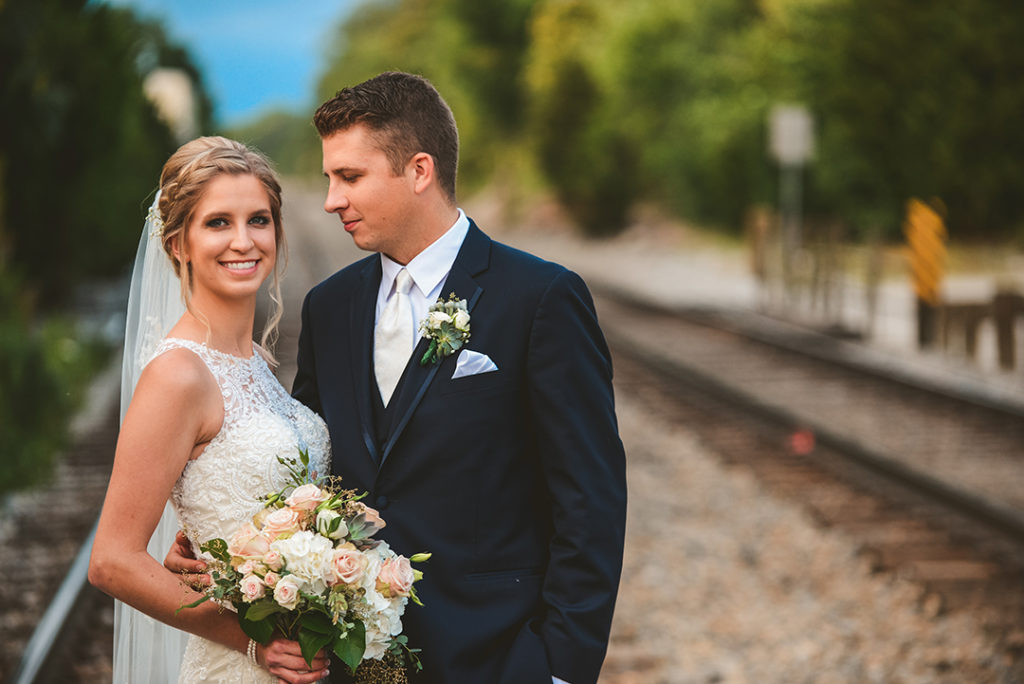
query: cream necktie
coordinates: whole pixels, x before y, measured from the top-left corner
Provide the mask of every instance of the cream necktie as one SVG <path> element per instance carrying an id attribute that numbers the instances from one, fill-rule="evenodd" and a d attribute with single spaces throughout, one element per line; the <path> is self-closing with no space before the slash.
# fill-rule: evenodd
<path id="1" fill-rule="evenodd" d="M 376 379 L 383 403 L 387 406 L 412 353 L 414 346 L 413 316 L 409 292 L 413 284 L 412 276 L 403 267 L 395 278 L 395 291 L 388 300 L 381 313 L 375 329 L 374 348 L 374 363 Z"/>

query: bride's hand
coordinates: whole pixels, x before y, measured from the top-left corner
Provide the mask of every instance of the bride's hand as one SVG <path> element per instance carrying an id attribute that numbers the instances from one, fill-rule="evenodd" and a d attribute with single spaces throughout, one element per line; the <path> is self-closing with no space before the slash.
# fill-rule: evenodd
<path id="1" fill-rule="evenodd" d="M 176 535 L 175 539 L 164 560 L 164 566 L 169 570 L 180 575 L 183 582 L 194 589 L 200 589 L 211 584 L 212 580 L 209 574 L 205 573 L 206 565 L 203 561 L 196 559 L 192 551 L 191 545 L 186 535 L 180 529 Z"/>
<path id="2" fill-rule="evenodd" d="M 288 684 L 312 684 L 329 675 L 326 650 L 319 651 L 313 660 L 311 666 L 303 659 L 298 642 L 276 637 L 267 646 L 257 645 L 257 661 L 266 670 Z"/>

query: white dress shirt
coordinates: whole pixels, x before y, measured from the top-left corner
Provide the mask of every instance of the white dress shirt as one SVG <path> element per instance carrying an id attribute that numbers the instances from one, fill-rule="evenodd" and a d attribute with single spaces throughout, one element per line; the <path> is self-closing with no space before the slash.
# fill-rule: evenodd
<path id="1" fill-rule="evenodd" d="M 459 216 L 451 228 L 404 266 L 413 279 L 414 285 L 409 293 L 411 307 L 416 325 L 415 337 L 417 344 L 421 336 L 418 322 L 423 320 L 429 308 L 439 297 L 446 298 L 448 293 L 442 290 L 469 229 L 469 221 L 462 209 L 458 209 Z M 376 302 L 375 324 L 394 289 L 394 285 L 398 272 L 404 267 L 381 253 L 382 276 Z M 556 677 L 552 677 L 553 684 L 569 684 Z M 461 297 L 465 293 L 458 293 Z"/>
<path id="2" fill-rule="evenodd" d="M 416 343 L 420 340 L 419 322 L 423 320 L 430 306 L 440 297 L 446 297 L 448 293 L 443 292 L 443 287 L 469 229 L 469 221 L 462 209 L 458 209 L 459 215 L 452 227 L 404 266 L 398 263 L 381 253 L 382 276 L 376 300 L 375 325 L 381 314 L 389 297 L 393 293 L 395 279 L 400 269 L 405 268 L 413 279 L 414 285 L 409 293 L 411 307 L 416 327 L 414 332 Z"/>

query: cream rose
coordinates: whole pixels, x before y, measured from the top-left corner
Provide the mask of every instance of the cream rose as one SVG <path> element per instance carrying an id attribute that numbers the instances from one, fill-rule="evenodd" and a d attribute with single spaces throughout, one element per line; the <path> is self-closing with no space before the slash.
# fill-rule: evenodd
<path id="1" fill-rule="evenodd" d="M 465 331 L 469 330 L 470 315 L 467 311 L 459 309 L 454 315 L 453 319 L 455 327 L 461 331 Z"/>
<path id="2" fill-rule="evenodd" d="M 284 608 L 288 610 L 294 610 L 300 601 L 299 584 L 292 576 L 286 576 L 281 578 L 276 582 L 273 595 L 275 601 Z"/>
<path id="3" fill-rule="evenodd" d="M 340 514 L 332 510 L 322 510 L 317 514 L 316 523 L 316 528 L 318 533 L 329 538 L 337 540 L 343 539 L 347 535 L 348 531 L 347 526 L 343 520 L 339 522 L 334 532 L 329 532 L 331 525 L 333 521 L 342 517 Z"/>
<path id="4" fill-rule="evenodd" d="M 431 311 L 428 316 L 428 327 L 434 329 L 440 329 L 443 324 L 452 322 L 451 316 L 441 311 Z"/>
<path id="5" fill-rule="evenodd" d="M 270 539 L 276 539 L 282 535 L 295 533 L 299 530 L 300 524 L 300 516 L 295 510 L 285 507 L 276 510 L 268 515 L 265 520 L 263 531 Z"/>
<path id="6" fill-rule="evenodd" d="M 233 556 L 247 558 L 261 558 L 269 549 L 270 540 L 265 536 L 250 522 L 240 528 L 231 539 L 228 546 L 228 552 Z"/>
<path id="7" fill-rule="evenodd" d="M 331 563 L 331 579 L 327 582 L 330 586 L 338 583 L 351 584 L 357 584 L 362 578 L 367 566 L 367 558 L 351 544 L 347 543 L 334 550 Z"/>
<path id="8" fill-rule="evenodd" d="M 308 483 L 297 487 L 285 501 L 288 506 L 297 511 L 311 511 L 328 498 L 329 495 L 314 484 Z"/>
<path id="9" fill-rule="evenodd" d="M 264 597 L 265 593 L 265 583 L 257 576 L 252 574 L 248 574 L 240 581 L 239 586 L 242 596 L 244 602 L 250 603 Z"/>
<path id="10" fill-rule="evenodd" d="M 408 596 L 415 578 L 409 559 L 403 556 L 398 556 L 384 561 L 377 576 L 376 585 L 377 590 L 385 597 Z"/>

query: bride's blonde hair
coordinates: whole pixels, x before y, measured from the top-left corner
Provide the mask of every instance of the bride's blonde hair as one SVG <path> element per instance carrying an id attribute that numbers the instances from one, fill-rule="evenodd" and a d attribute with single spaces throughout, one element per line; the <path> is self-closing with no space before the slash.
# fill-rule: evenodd
<path id="1" fill-rule="evenodd" d="M 269 293 L 273 306 L 263 331 L 260 345 L 269 362 L 276 363 L 271 350 L 277 338 L 277 329 L 283 313 L 280 286 L 280 277 L 287 259 L 287 252 L 281 218 L 281 185 L 268 159 L 260 153 L 239 142 L 218 136 L 199 137 L 183 145 L 166 161 L 161 174 L 159 208 L 163 224 L 162 235 L 162 246 L 172 263 L 181 283 L 181 292 L 186 308 L 209 327 L 209 323 L 201 313 L 193 309 L 191 300 L 192 282 L 191 265 L 181 266 L 186 255 L 187 233 L 195 209 L 208 183 L 221 174 L 252 175 L 263 185 L 268 197 L 274 226 L 276 246 L 276 261 Z M 174 246 L 179 249 L 176 256 Z"/>

